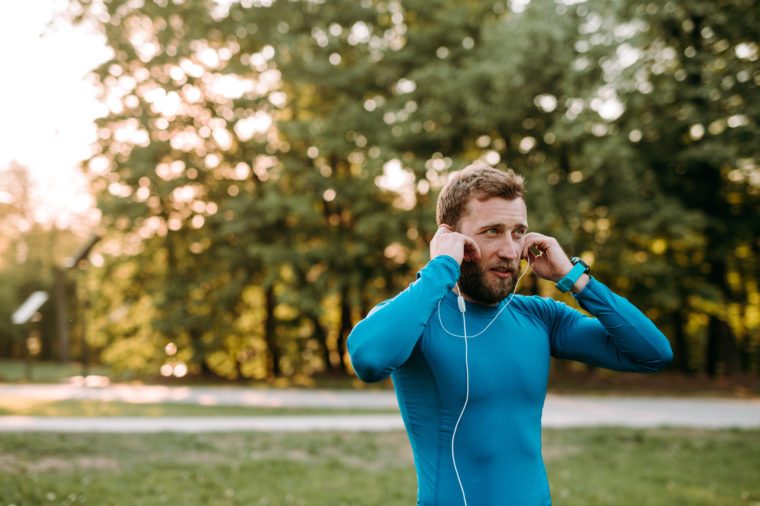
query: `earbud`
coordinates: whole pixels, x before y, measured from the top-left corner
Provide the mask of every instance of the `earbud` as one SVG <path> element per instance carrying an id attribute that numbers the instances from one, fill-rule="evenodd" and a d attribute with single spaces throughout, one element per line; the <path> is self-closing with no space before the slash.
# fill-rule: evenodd
<path id="1" fill-rule="evenodd" d="M 458 294 L 457 299 L 458 307 L 461 313 L 465 313 L 466 311 L 466 306 L 465 302 L 457 283 L 456 287 L 457 293 Z"/>

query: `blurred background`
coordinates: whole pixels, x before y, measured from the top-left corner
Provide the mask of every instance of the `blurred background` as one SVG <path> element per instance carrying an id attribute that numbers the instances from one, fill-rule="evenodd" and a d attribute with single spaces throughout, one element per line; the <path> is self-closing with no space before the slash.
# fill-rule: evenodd
<path id="1" fill-rule="evenodd" d="M 367 386 L 354 378 L 345 342 L 353 326 L 377 303 L 406 287 L 427 260 L 437 194 L 451 172 L 477 160 L 519 171 L 527 179 L 530 228 L 557 237 L 567 253 L 584 257 L 599 279 L 643 309 L 669 337 L 676 357 L 666 371 L 653 375 L 615 373 L 569 362 L 554 362 L 543 420 L 542 451 L 554 501 L 560 506 L 760 505 L 760 262 L 760 59 L 760 11 L 755 0 L 41 0 L 14 3 L 0 19 L 0 113 L 0 504 L 249 505 L 409 505 L 416 500 L 415 466 L 389 382 Z M 533 276 L 525 277 L 519 291 L 575 301 Z"/>
<path id="2" fill-rule="evenodd" d="M 757 391 L 760 374 L 760 215 L 760 60 L 760 11 L 752 0 L 645 1 L 559 0 L 467 1 L 458 0 L 360 1 L 51 0 L 3 18 L 3 56 L 13 67 L 0 86 L 3 120 L 0 153 L 0 380 L 19 381 L 98 373 L 115 381 L 265 382 L 277 385 L 356 385 L 345 349 L 348 332 L 375 304 L 404 288 L 427 260 L 437 194 L 450 172 L 478 159 L 525 175 L 531 229 L 557 237 L 567 252 L 592 262 L 595 276 L 645 310 L 670 339 L 676 360 L 651 386 Z M 580 382 L 625 383 L 621 376 L 556 362 L 554 389 Z M 48 300 L 18 324 L 11 316 L 36 290 L 48 293 Z M 527 276 L 519 291 L 557 297 L 554 287 Z"/>

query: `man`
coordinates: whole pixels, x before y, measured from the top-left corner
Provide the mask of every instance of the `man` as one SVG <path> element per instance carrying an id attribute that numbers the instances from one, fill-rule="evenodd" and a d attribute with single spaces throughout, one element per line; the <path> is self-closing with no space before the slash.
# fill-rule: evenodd
<path id="1" fill-rule="evenodd" d="M 503 172 L 485 165 L 472 165 L 453 175 L 439 196 L 436 215 L 439 228 L 430 244 L 430 262 L 418 273 L 417 280 L 394 298 L 378 305 L 353 329 L 347 344 L 356 374 L 368 383 L 392 377 L 400 409 L 413 451 L 418 480 L 418 505 L 526 506 L 551 505 L 551 498 L 541 453 L 541 420 L 551 357 L 577 360 L 596 366 L 623 371 L 649 372 L 659 370 L 673 359 L 667 338 L 634 306 L 588 275 L 588 268 L 577 258 L 569 259 L 555 239 L 529 230 L 522 177 L 511 171 Z M 521 258 L 527 259 L 537 276 L 556 282 L 561 291 L 571 290 L 579 304 L 596 318 L 589 317 L 552 299 L 514 295 Z"/>

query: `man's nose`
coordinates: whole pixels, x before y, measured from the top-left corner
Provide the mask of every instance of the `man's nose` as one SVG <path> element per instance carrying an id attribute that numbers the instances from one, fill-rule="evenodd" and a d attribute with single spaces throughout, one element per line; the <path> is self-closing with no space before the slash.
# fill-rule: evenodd
<path id="1" fill-rule="evenodd" d="M 510 236 L 506 235 L 500 246 L 498 253 L 500 257 L 508 259 L 513 260 L 519 257 L 518 249 L 520 249 L 520 245 Z"/>

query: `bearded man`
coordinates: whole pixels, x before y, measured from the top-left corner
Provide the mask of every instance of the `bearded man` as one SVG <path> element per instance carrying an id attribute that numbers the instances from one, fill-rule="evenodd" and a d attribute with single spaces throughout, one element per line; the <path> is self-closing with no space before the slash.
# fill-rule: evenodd
<path id="1" fill-rule="evenodd" d="M 510 170 L 504 171 L 476 163 L 452 175 L 438 197 L 436 217 L 439 227 L 430 244 L 430 261 L 419 271 L 416 281 L 395 297 L 378 305 L 354 328 L 348 339 L 348 350 L 357 376 L 368 383 L 391 377 L 413 452 L 418 482 L 418 505 L 545 506 L 552 503 L 541 451 L 541 421 L 549 374 L 550 357 L 573 360 L 618 371 L 655 372 L 673 360 L 669 341 L 641 311 L 590 275 L 590 268 L 578 257 L 569 258 L 554 238 L 529 231 L 523 178 Z M 552 299 L 514 294 L 522 258 L 537 276 L 555 282 L 559 292 L 571 291 L 577 302 L 591 317 Z"/>

